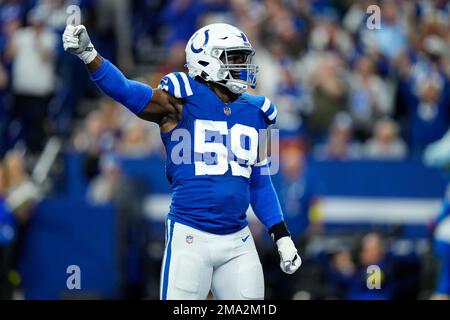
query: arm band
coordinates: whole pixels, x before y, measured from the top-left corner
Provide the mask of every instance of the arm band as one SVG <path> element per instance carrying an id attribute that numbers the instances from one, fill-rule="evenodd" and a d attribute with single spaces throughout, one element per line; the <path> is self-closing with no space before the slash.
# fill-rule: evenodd
<path id="1" fill-rule="evenodd" d="M 286 225 L 284 221 L 281 221 L 273 226 L 269 229 L 269 233 L 274 241 L 276 242 L 277 241 L 281 238 L 288 236 L 289 237 L 291 236 Z"/>
<path id="2" fill-rule="evenodd" d="M 266 172 L 268 172 L 268 166 L 266 164 L 262 166 L 253 166 L 250 181 L 250 200 L 253 210 L 258 218 L 269 231 L 274 226 L 283 221 L 283 215 L 279 200 L 271 180 L 270 175 L 266 174 L 266 175 L 261 174 L 261 171 L 264 167 Z"/>
<path id="3" fill-rule="evenodd" d="M 104 93 L 123 105 L 128 109 L 135 114 L 138 114 L 143 111 L 151 99 L 153 91 L 151 87 L 143 83 L 127 79 L 120 71 L 119 69 L 112 64 L 105 58 L 100 68 L 91 74 L 91 78 Z"/>

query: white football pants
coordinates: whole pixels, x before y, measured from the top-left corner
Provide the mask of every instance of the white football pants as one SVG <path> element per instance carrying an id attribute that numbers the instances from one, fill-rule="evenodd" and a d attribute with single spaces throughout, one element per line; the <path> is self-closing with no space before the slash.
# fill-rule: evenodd
<path id="1" fill-rule="evenodd" d="M 262 267 L 256 249 L 253 238 L 248 227 L 230 235 L 217 235 L 204 232 L 167 219 L 166 230 L 166 243 L 161 272 L 160 293 L 161 300 L 205 300 L 211 290 L 215 298 L 220 300 L 264 299 L 264 280 Z"/>

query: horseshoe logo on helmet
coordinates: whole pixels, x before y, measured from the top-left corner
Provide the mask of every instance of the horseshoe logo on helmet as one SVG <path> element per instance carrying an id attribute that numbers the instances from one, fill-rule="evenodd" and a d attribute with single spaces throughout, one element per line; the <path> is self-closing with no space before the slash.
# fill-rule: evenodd
<path id="1" fill-rule="evenodd" d="M 195 36 L 191 44 L 191 50 L 195 53 L 199 53 L 201 52 L 203 47 L 206 46 L 209 40 L 209 29 L 208 29 L 204 31 L 205 36 L 205 40 L 204 42 L 198 49 L 194 47 L 194 43 L 193 43 L 198 34 L 196 35 Z"/>

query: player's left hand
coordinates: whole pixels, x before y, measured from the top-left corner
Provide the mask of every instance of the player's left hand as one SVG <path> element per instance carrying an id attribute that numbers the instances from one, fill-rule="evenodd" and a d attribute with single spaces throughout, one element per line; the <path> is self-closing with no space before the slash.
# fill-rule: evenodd
<path id="1" fill-rule="evenodd" d="M 289 274 L 293 274 L 301 266 L 302 262 L 294 243 L 290 237 L 286 236 L 287 237 L 283 237 L 276 241 L 276 243 L 280 257 L 280 266 L 283 272 Z"/>

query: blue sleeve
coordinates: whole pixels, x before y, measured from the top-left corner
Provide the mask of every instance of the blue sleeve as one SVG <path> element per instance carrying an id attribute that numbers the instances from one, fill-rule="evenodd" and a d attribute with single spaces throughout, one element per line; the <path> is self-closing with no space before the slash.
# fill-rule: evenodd
<path id="1" fill-rule="evenodd" d="M 151 87 L 143 83 L 127 79 L 120 71 L 119 69 L 112 64 L 105 58 L 102 66 L 97 70 L 91 74 L 91 78 L 104 93 L 123 105 L 136 115 L 143 111 L 151 99 L 153 91 Z"/>
<path id="2" fill-rule="evenodd" d="M 272 182 L 270 175 L 264 173 L 269 171 L 268 165 L 266 164 L 260 166 L 253 166 L 250 181 L 250 202 L 253 210 L 258 219 L 262 222 L 267 229 L 269 229 L 276 224 L 283 221 L 283 215 L 280 203 Z"/>

